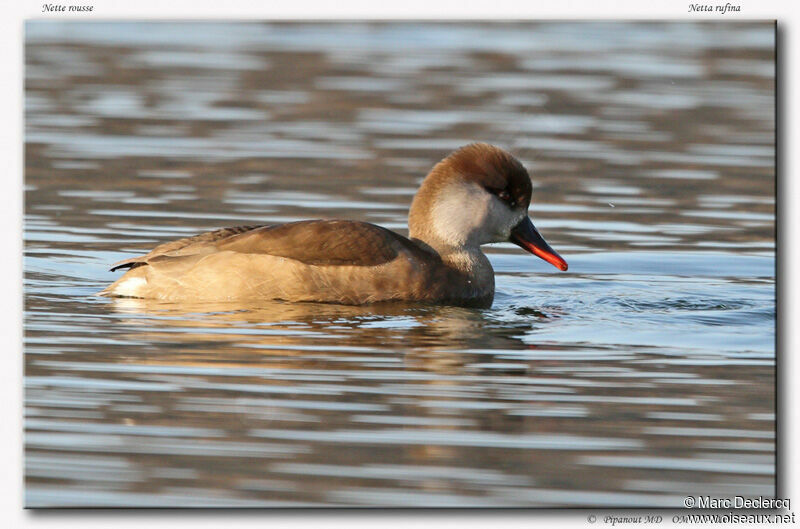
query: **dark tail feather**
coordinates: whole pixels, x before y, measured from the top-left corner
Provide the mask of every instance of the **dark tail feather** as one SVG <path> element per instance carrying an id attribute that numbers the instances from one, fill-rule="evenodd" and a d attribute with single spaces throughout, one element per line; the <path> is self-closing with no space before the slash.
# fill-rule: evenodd
<path id="1" fill-rule="evenodd" d="M 138 261 L 134 261 L 128 262 L 124 261 L 114 265 L 110 270 L 112 272 L 122 269 L 126 268 L 133 269 L 137 267 L 146 265 L 146 262 Z"/>

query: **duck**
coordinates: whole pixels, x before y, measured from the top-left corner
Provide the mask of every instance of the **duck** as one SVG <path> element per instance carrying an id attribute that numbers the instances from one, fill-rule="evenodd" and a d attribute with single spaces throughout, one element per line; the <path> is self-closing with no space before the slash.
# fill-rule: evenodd
<path id="1" fill-rule="evenodd" d="M 308 220 L 279 224 L 229 227 L 161 244 L 145 255 L 126 259 L 112 265 L 111 271 L 126 269 L 125 275 L 97 294 L 101 296 L 153 299 L 171 302 L 201 302 L 279 300 L 289 302 L 314 302 L 359 305 L 399 301 L 474 307 L 492 307 L 495 291 L 494 270 L 481 245 L 509 241 L 565 272 L 569 265 L 544 239 L 528 216 L 532 193 L 531 178 L 522 163 L 505 149 L 486 143 L 472 143 L 455 150 L 435 165 L 422 182 L 411 203 L 408 219 L 409 237 L 371 223 L 349 220 Z"/>

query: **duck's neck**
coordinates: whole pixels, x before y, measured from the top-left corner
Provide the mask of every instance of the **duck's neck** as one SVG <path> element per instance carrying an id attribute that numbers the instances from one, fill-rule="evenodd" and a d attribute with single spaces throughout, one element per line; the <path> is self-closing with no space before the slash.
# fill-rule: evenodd
<path id="1" fill-rule="evenodd" d="M 488 258 L 481 250 L 479 246 L 454 246 L 434 240 L 425 240 L 417 238 L 411 238 L 418 244 L 427 250 L 438 254 L 444 264 L 453 271 L 457 272 L 457 276 L 463 279 L 463 284 L 451 286 L 455 289 L 470 292 L 469 297 L 475 297 L 494 296 L 494 271 Z"/>
<path id="2" fill-rule="evenodd" d="M 445 253 L 439 253 L 444 263 L 453 268 L 463 273 L 471 279 L 476 281 L 480 284 L 494 284 L 494 273 L 490 262 L 486 255 L 477 247 L 469 248 L 466 247 Z"/>
<path id="3" fill-rule="evenodd" d="M 485 216 L 484 201 L 470 185 L 451 185 L 446 193 L 437 194 L 426 189 L 427 178 L 413 201 L 409 215 L 409 237 L 422 247 L 439 255 L 443 263 L 453 272 L 454 284 L 449 288 L 454 292 L 462 292 L 469 297 L 478 296 L 493 296 L 494 288 L 494 272 L 488 259 L 482 252 L 478 241 L 482 239 L 481 225 Z M 465 209 L 464 204 L 471 204 L 469 210 Z M 440 196 L 444 198 L 433 199 Z"/>

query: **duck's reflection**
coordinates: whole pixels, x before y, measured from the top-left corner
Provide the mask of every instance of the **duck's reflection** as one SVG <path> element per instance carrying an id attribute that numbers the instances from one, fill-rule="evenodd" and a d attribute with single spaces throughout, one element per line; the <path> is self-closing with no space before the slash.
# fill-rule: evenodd
<path id="1" fill-rule="evenodd" d="M 359 467 L 395 465 L 394 469 L 444 469 L 474 466 L 480 475 L 481 464 L 468 464 L 485 448 L 461 445 L 457 439 L 496 434 L 502 436 L 538 430 L 539 424 L 503 413 L 504 404 L 494 401 L 503 392 L 518 388 L 514 381 L 501 382 L 503 371 L 485 368 L 498 356 L 501 364 L 503 351 L 530 347 L 521 340 L 538 318 L 508 316 L 517 312 L 513 307 L 488 310 L 397 304 L 358 306 L 300 303 L 265 302 L 253 305 L 223 303 L 171 304 L 139 299 L 110 299 L 126 338 L 146 345 L 147 351 L 127 355 L 116 361 L 170 368 L 151 376 L 164 376 L 186 389 L 166 397 L 171 420 L 192 421 L 202 426 L 227 424 L 233 432 L 243 432 L 242 442 L 278 442 L 292 437 L 306 449 L 276 462 L 268 469 L 285 479 L 286 472 L 312 472 L 317 468 L 350 470 L 357 452 Z M 321 482 L 326 490 L 342 490 L 355 485 L 335 476 L 315 476 L 313 481 L 298 480 L 299 492 L 315 496 Z M 511 480 L 519 480 L 517 469 L 539 464 L 548 456 L 517 451 L 503 454 Z M 418 488 L 432 493 L 461 494 L 467 485 L 458 479 L 429 479 L 418 482 Z M 520 405 L 515 398 L 507 406 Z"/>
<path id="2" fill-rule="evenodd" d="M 238 358 L 250 363 L 257 354 L 262 362 L 286 358 L 311 362 L 340 359 L 387 361 L 387 355 L 402 360 L 407 366 L 438 371 L 450 371 L 474 360 L 479 350 L 516 349 L 527 346 L 520 340 L 526 329 L 520 327 L 516 334 L 509 331 L 508 322 L 500 322 L 492 311 L 452 307 L 393 303 L 356 306 L 268 301 L 252 304 L 214 302 L 208 303 L 179 304 L 132 298 L 116 298 L 110 301 L 114 311 L 122 317 L 125 338 L 151 344 L 166 353 L 162 360 L 175 361 L 175 354 L 188 355 L 200 360 L 199 353 L 216 355 L 216 360 L 234 364 Z M 154 355 L 148 355 L 149 362 L 155 360 Z M 530 323 L 523 323 L 521 327 L 530 328 Z"/>

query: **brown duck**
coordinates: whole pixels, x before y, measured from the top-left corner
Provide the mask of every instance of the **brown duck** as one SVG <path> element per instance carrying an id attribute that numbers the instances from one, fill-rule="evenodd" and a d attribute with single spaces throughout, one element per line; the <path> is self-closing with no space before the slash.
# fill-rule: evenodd
<path id="1" fill-rule="evenodd" d="M 167 301 L 276 300 L 363 304 L 386 301 L 405 301 L 488 307 L 494 298 L 494 271 L 479 246 L 509 240 L 565 272 L 567 264 L 542 238 L 527 215 L 532 189 L 530 178 L 522 164 L 508 152 L 492 145 L 477 143 L 462 147 L 437 164 L 425 178 L 412 203 L 409 218 L 409 239 L 372 223 L 341 220 L 310 220 L 277 225 L 231 227 L 159 245 L 146 255 L 118 262 L 111 270 L 129 268 L 125 275 L 98 294 L 105 296 L 158 299 Z"/>

